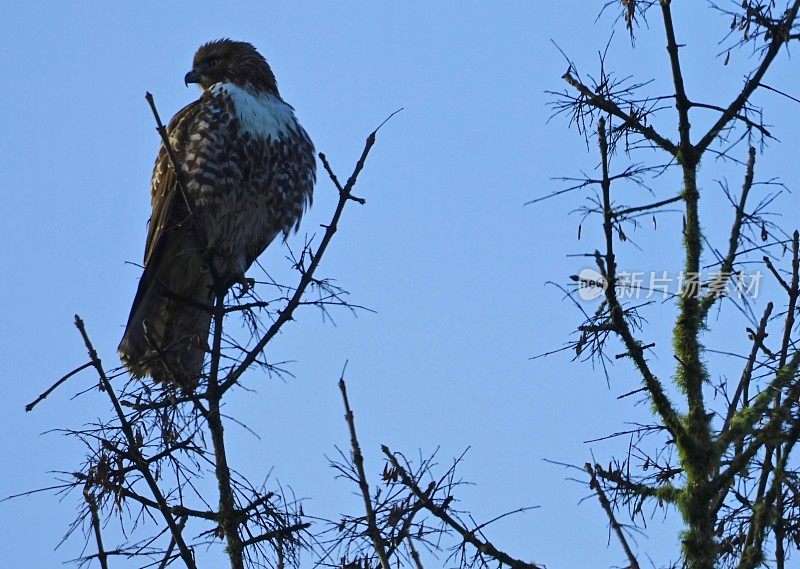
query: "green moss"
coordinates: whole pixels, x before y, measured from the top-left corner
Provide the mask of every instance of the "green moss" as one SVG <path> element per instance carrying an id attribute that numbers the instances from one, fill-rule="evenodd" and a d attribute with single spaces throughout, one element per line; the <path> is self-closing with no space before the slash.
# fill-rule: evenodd
<path id="1" fill-rule="evenodd" d="M 655 492 L 655 496 L 658 500 L 662 502 L 673 503 L 677 503 L 681 494 L 681 490 L 675 487 L 671 484 L 665 484 L 665 485 L 658 487 Z"/>

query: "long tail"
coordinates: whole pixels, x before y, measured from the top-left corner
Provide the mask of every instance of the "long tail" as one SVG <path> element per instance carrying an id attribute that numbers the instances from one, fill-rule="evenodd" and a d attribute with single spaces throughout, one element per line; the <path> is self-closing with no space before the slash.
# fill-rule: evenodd
<path id="1" fill-rule="evenodd" d="M 206 352 L 211 320 L 212 279 L 199 254 L 192 252 L 191 248 L 184 248 L 181 243 L 171 243 L 150 258 L 139 283 L 124 335 L 118 347 L 122 361 L 135 377 L 150 376 L 157 381 L 168 381 L 188 389 L 195 388 L 201 375 Z"/>

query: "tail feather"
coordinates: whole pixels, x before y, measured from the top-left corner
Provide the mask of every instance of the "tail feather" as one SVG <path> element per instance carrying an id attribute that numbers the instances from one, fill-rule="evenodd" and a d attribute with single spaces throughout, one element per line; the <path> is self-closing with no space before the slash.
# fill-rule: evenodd
<path id="1" fill-rule="evenodd" d="M 118 348 L 122 361 L 135 377 L 150 376 L 157 381 L 168 381 L 189 389 L 196 387 L 202 373 L 211 321 L 212 279 L 198 252 L 181 246 L 180 240 L 170 240 L 171 244 L 150 259 L 141 278 L 123 337 Z"/>

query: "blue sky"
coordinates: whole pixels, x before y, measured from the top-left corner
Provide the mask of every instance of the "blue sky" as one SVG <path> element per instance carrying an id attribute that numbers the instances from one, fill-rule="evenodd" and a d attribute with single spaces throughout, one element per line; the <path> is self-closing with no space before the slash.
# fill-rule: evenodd
<path id="1" fill-rule="evenodd" d="M 598 368 L 571 362 L 569 353 L 531 361 L 531 356 L 562 346 L 578 322 L 578 314 L 546 280 L 564 284 L 586 264 L 571 255 L 598 247 L 598 229 L 587 222 L 577 240 L 579 193 L 525 207 L 524 202 L 563 187 L 551 178 L 592 171 L 597 155 L 561 117 L 548 122 L 547 90 L 560 90 L 567 64 L 551 41 L 556 41 L 586 72 L 594 72 L 612 20 L 585 1 L 561 2 L 350 4 L 328 3 L 146 3 L 103 5 L 94 3 L 4 4 L 0 49 L 2 120 L 0 209 L 3 321 L 0 327 L 0 361 L 7 393 L 0 402 L 3 495 L 51 484 L 50 470 L 73 470 L 84 456 L 79 445 L 44 430 L 87 423 L 109 412 L 99 398 L 69 398 L 95 381 L 89 373 L 74 379 L 29 415 L 22 408 L 59 376 L 87 359 L 71 318 L 82 315 L 102 357 L 111 367 L 140 273 L 126 262 L 141 259 L 149 207 L 149 180 L 158 140 L 143 93 L 150 90 L 165 118 L 198 95 L 181 81 L 202 42 L 225 36 L 252 42 L 271 63 L 283 95 L 341 177 L 348 175 L 368 133 L 397 108 L 405 109 L 384 127 L 356 189 L 367 205 L 350 207 L 320 271 L 352 292 L 352 301 L 378 313 L 335 313 L 335 327 L 307 309 L 269 347 L 268 358 L 288 363 L 295 378 L 286 382 L 251 376 L 246 384 L 258 392 L 233 396 L 226 410 L 260 434 L 261 439 L 230 425 L 232 461 L 258 481 L 268 472 L 306 498 L 305 513 L 357 512 L 353 489 L 335 478 L 323 456 L 348 443 L 336 382 L 346 359 L 348 383 L 370 475 L 379 477 L 381 442 L 412 455 L 437 449 L 443 465 L 470 446 L 460 474 L 475 484 L 457 496 L 481 520 L 526 504 L 541 508 L 497 523 L 488 534 L 514 555 L 557 567 L 622 564 L 623 554 L 609 539 L 604 516 L 585 488 L 564 479 L 571 474 L 542 459 L 582 464 L 594 454 L 601 462 L 628 443 L 582 443 L 648 417 L 648 407 L 615 397 L 638 386 L 624 359 L 612 368 L 610 388 Z M 79 539 L 53 551 L 71 518 L 77 495 L 59 502 L 50 494 L 0 504 L 0 544 L 9 566 L 52 567 L 79 554 Z M 723 67 L 717 43 L 729 23 L 693 1 L 674 7 L 690 97 L 724 104 L 755 60 L 742 52 Z M 623 29 L 617 30 L 608 63 L 621 74 L 654 80 L 652 94 L 668 90 L 663 33 L 655 11 L 633 50 Z M 632 235 L 646 253 L 625 249 L 630 269 L 677 271 L 680 214 L 672 214 Z M 728 174 L 733 188 L 741 185 L 741 169 L 722 170 L 713 160 L 702 169 L 708 235 L 722 247 L 724 222 L 730 216 L 714 180 Z M 637 546 L 660 564 L 675 552 L 675 525 L 658 513 Z M 337 195 L 322 175 L 294 246 L 329 218 Z M 794 144 L 770 145 L 756 170 L 797 184 Z M 762 93 L 778 138 L 791 141 L 798 128 L 798 106 Z M 669 346 L 671 306 L 652 312 L 650 336 L 661 346 Z M 784 55 L 769 77 L 797 95 L 797 67 Z M 278 272 L 286 266 L 285 251 L 276 244 L 262 258 L 263 265 Z M 657 197 L 674 195 L 677 180 L 668 174 L 652 184 Z M 664 350 L 652 356 L 662 378 L 672 373 L 672 357 Z M 742 324 L 710 339 L 715 346 L 739 339 Z M 650 197 L 627 187 L 622 201 L 643 204 Z M 777 211 L 797 211 L 797 193 L 781 200 Z M 673 135 L 673 116 L 668 110 L 659 125 Z M 699 113 L 694 124 L 700 128 L 715 116 Z"/>

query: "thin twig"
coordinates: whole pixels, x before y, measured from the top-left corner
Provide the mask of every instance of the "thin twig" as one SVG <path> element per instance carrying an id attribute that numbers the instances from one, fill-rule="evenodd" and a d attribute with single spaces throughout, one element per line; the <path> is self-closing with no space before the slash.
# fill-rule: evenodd
<path id="1" fill-rule="evenodd" d="M 90 361 L 74 369 L 62 377 L 43 393 L 34 401 L 26 405 L 25 410 L 29 412 L 39 403 L 47 397 L 56 389 L 70 378 L 83 370 L 93 366 L 92 362 Z"/>
<path id="2" fill-rule="evenodd" d="M 725 126 L 740 113 L 742 109 L 761 82 L 774 59 L 788 39 L 779 33 L 775 33 L 772 37 L 763 58 L 755 72 L 748 78 L 742 90 L 724 111 L 722 115 L 695 146 L 698 156 L 714 141 Z M 785 12 L 781 26 L 788 30 L 797 18 L 800 7 L 800 0 L 795 0 L 792 6 Z"/>
<path id="3" fill-rule="evenodd" d="M 626 208 L 620 210 L 616 210 L 612 212 L 613 217 L 618 218 L 622 218 L 631 214 L 659 208 L 682 200 L 684 197 L 679 195 L 646 205 Z"/>
<path id="4" fill-rule="evenodd" d="M 757 330 L 752 336 L 753 344 L 733 397 L 730 403 L 723 426 L 718 437 L 718 444 L 721 448 L 725 448 L 729 441 L 729 431 L 732 420 L 737 410 L 740 399 L 748 392 L 751 379 L 758 352 L 766 336 L 766 328 L 774 306 L 772 302 L 769 302 L 766 307 L 761 319 Z M 749 407 L 749 400 L 746 398 L 742 400 L 742 407 Z"/>
<path id="5" fill-rule="evenodd" d="M 358 440 L 354 420 L 354 416 L 348 400 L 346 385 L 343 377 L 344 369 L 338 383 L 345 409 L 345 419 L 347 423 L 350 435 L 353 462 L 356 468 L 359 486 L 364 503 L 367 520 L 367 533 L 372 541 L 374 549 L 380 561 L 381 569 L 390 569 L 390 565 L 386 551 L 386 547 L 377 524 L 375 511 L 372 504 L 371 496 L 363 462 L 363 455 Z"/>
<path id="6" fill-rule="evenodd" d="M 75 314 L 75 324 L 83 339 L 93 366 L 96 370 L 107 395 L 111 401 L 120 423 L 120 425 L 128 445 L 128 450 L 131 460 L 140 466 L 139 471 L 145 479 L 158 505 L 159 510 L 164 518 L 177 544 L 183 560 L 189 569 L 197 569 L 191 551 L 186 544 L 167 503 L 151 472 L 147 463 L 143 458 L 138 448 L 132 428 L 119 402 L 97 354 L 87 334 L 83 320 Z"/>
<path id="7" fill-rule="evenodd" d="M 673 142 L 659 134 L 657 131 L 650 126 L 643 125 L 639 119 L 632 115 L 624 111 L 615 103 L 594 92 L 587 86 L 582 83 L 577 79 L 568 71 L 562 77 L 567 83 L 578 91 L 586 100 L 586 102 L 599 109 L 622 120 L 625 126 L 639 133 L 647 139 L 671 154 L 676 154 L 678 147 Z"/>
<path id="8" fill-rule="evenodd" d="M 102 534 L 96 499 L 89 488 L 85 487 L 83 492 L 84 500 L 86 501 L 90 514 L 92 526 L 97 546 L 97 557 L 102 569 L 108 569 L 107 556 L 103 543 Z"/>
<path id="9" fill-rule="evenodd" d="M 272 540 L 278 538 L 286 538 L 299 531 L 306 529 L 312 525 L 308 522 L 304 522 L 289 526 L 276 530 L 270 531 L 243 541 L 241 546 L 246 547 L 265 541 Z"/>
<path id="10" fill-rule="evenodd" d="M 512 569 L 543 569 L 542 566 L 517 559 L 495 547 L 491 542 L 480 539 L 475 532 L 469 530 L 447 512 L 445 508 L 437 505 L 431 499 L 415 482 L 386 445 L 381 446 L 382 451 L 398 474 L 403 484 L 410 489 L 416 498 L 422 503 L 425 508 L 460 535 L 463 541 L 475 547 L 477 551 L 490 557 L 502 564 L 508 565 Z"/>
<path id="11" fill-rule="evenodd" d="M 168 566 L 172 559 L 172 552 L 174 549 L 176 543 L 174 537 L 171 537 L 170 541 L 166 550 L 164 553 L 164 557 L 159 565 L 159 569 L 164 569 Z M 188 520 L 188 516 L 185 515 L 180 517 L 178 524 L 178 529 L 182 532 Z"/>
<path id="12" fill-rule="evenodd" d="M 731 228 L 727 252 L 721 263 L 719 272 L 721 281 L 715 285 L 716 290 L 722 291 L 730 279 L 737 256 L 740 243 L 741 232 L 746 215 L 745 210 L 750 191 L 753 185 L 756 150 L 751 146 L 749 150 L 745 176 L 739 203 L 736 207 L 734 219 Z M 700 317 L 702 321 L 706 318 L 711 307 L 722 295 L 708 294 L 702 301 L 700 309 Z"/>
<path id="13" fill-rule="evenodd" d="M 622 527 L 617 520 L 611 504 L 605 494 L 598 480 L 594 469 L 590 463 L 586 463 L 584 468 L 590 476 L 590 488 L 595 491 L 600 503 L 608 518 L 612 528 L 625 552 L 630 564 L 630 569 L 639 569 L 639 563 L 628 542 Z"/>
<path id="14" fill-rule="evenodd" d="M 187 208 L 187 212 L 200 243 L 206 243 L 205 235 L 201 228 L 195 215 L 194 202 L 189 193 L 183 178 L 183 173 L 179 165 L 177 157 L 169 139 L 169 135 L 161 119 L 155 104 L 153 96 L 150 92 L 146 92 L 145 97 L 150 107 L 157 125 L 157 130 L 162 140 L 162 144 L 169 158 L 175 177 L 177 187 Z"/>

